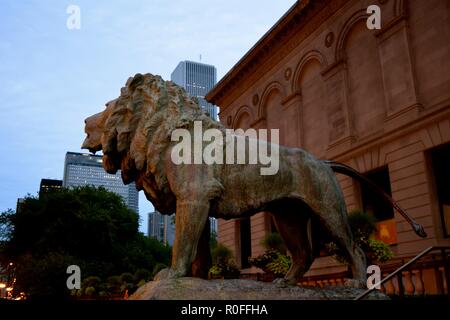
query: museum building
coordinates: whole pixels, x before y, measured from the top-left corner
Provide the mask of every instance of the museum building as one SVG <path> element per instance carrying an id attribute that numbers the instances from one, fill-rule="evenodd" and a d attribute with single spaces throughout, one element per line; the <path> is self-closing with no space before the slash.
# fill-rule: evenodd
<path id="1" fill-rule="evenodd" d="M 389 244 L 395 257 L 381 266 L 384 276 L 430 246 L 450 246 L 450 2 L 438 0 L 376 0 L 365 1 L 353 0 L 298 0 L 271 29 L 255 44 L 205 97 L 209 102 L 220 107 L 220 121 L 228 128 L 280 129 L 280 144 L 293 147 L 301 147 L 320 159 L 330 159 L 345 163 L 362 173 L 389 194 L 418 222 L 423 225 L 428 236 L 423 238 L 418 237 L 404 218 L 351 178 L 338 174 L 349 212 L 356 209 L 372 213 L 377 221 L 376 238 Z M 243 274 L 254 274 L 262 271 L 249 266 L 247 258 L 264 252 L 261 242 L 265 235 L 275 230 L 270 213 L 262 212 L 249 218 L 237 220 L 219 220 L 218 231 L 219 241 L 232 249 Z M 438 250 L 430 253 L 412 268 L 406 270 L 382 287 L 385 292 L 401 294 L 442 293 L 447 291 L 449 280 L 445 275 L 443 258 L 449 256 Z M 301 282 L 317 285 L 338 285 L 348 273 L 347 268 L 326 255 L 316 259 L 310 270 Z M 367 7 L 375 3 L 381 10 L 381 29 L 369 29 Z"/>

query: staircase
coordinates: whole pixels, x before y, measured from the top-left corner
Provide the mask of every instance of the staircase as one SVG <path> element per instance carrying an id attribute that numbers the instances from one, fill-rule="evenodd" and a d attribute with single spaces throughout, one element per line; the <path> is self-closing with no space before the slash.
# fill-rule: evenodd
<path id="1" fill-rule="evenodd" d="M 388 295 L 398 295 L 401 299 L 406 295 L 419 295 L 428 294 L 424 280 L 424 270 L 433 270 L 437 292 L 432 293 L 445 294 L 450 298 L 450 290 L 449 254 L 450 246 L 433 246 L 426 249 L 413 258 L 390 273 L 383 271 L 383 275 L 387 274 L 384 279 L 380 281 L 381 289 Z M 374 288 L 366 290 L 365 292 L 355 298 L 355 300 L 360 300 L 364 298 L 373 291 L 375 290 L 376 284 Z M 431 260 L 423 261 L 422 263 L 418 263 L 421 259 L 427 256 L 431 256 Z M 433 255 L 431 254 L 439 250 L 439 255 Z"/>

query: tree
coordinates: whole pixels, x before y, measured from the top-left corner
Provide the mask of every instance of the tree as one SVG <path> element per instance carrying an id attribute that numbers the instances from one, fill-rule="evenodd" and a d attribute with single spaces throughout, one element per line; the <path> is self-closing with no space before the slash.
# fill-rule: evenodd
<path id="1" fill-rule="evenodd" d="M 210 240 L 209 244 L 210 244 L 211 255 L 212 257 L 212 252 L 214 251 L 218 244 L 217 241 L 217 236 L 216 232 L 212 231 L 210 236 Z"/>
<path id="2" fill-rule="evenodd" d="M 138 215 L 126 206 L 121 197 L 102 188 L 88 186 L 72 189 L 65 189 L 60 192 L 48 194 L 41 198 L 30 196 L 26 197 L 19 212 L 8 211 L 0 214 L 0 230 L 6 230 L 0 251 L 0 261 L 4 262 L 15 261 L 17 282 L 14 290 L 22 291 L 33 297 L 49 296 L 56 297 L 67 297 L 70 293 L 66 286 L 66 267 L 72 264 L 80 266 L 83 280 L 94 275 L 105 280 L 111 276 L 129 272 L 133 274 L 139 269 L 152 270 L 157 263 L 169 264 L 170 256 L 170 247 L 166 247 L 154 239 L 150 239 L 138 232 Z"/>

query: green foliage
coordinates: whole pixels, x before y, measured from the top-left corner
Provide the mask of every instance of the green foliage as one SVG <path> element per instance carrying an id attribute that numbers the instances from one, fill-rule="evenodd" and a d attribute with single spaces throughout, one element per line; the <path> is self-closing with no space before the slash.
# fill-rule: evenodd
<path id="1" fill-rule="evenodd" d="M 139 269 L 135 272 L 134 277 L 135 282 L 138 282 L 142 280 L 147 281 L 149 281 L 152 277 L 152 273 L 149 271 L 145 269 Z"/>
<path id="2" fill-rule="evenodd" d="M 268 264 L 276 260 L 279 254 L 279 252 L 275 250 L 271 249 L 266 251 L 262 254 L 258 256 L 254 257 L 250 257 L 248 261 L 252 265 L 265 271 L 266 271 L 267 267 Z"/>
<path id="3" fill-rule="evenodd" d="M 233 261 L 233 253 L 229 248 L 219 242 L 216 247 L 212 251 L 212 255 L 213 265 L 209 271 L 210 276 L 217 277 L 234 278 L 238 278 L 240 273 L 239 269 L 237 267 Z"/>
<path id="4" fill-rule="evenodd" d="M 228 263 L 226 264 L 220 264 L 212 266 L 209 271 L 210 275 L 214 276 L 215 277 L 222 277 L 230 279 L 231 278 L 238 278 L 240 274 L 240 272 L 236 265 L 232 263 Z"/>
<path id="5" fill-rule="evenodd" d="M 146 281 L 144 279 L 140 280 L 137 284 L 137 287 L 140 287 L 146 284 Z"/>
<path id="6" fill-rule="evenodd" d="M 233 255 L 232 251 L 227 247 L 224 245 L 220 243 L 218 243 L 216 247 L 212 252 L 212 258 L 213 264 L 217 265 L 222 264 L 226 264 L 232 259 Z"/>
<path id="7" fill-rule="evenodd" d="M 99 277 L 93 276 L 92 276 L 85 278 L 83 281 L 83 287 L 88 288 L 86 287 L 91 287 L 98 288 L 101 282 L 101 279 Z"/>
<path id="8" fill-rule="evenodd" d="M 215 247 L 216 249 L 218 243 L 217 242 L 217 235 L 214 231 L 212 232 L 211 233 L 210 237 L 210 241 L 209 245 L 210 243 L 211 257 L 212 255 L 213 250 L 215 250 Z"/>
<path id="9" fill-rule="evenodd" d="M 289 256 L 279 253 L 278 254 L 276 258 L 276 259 L 266 265 L 267 269 L 271 271 L 277 277 L 283 277 L 288 271 L 291 265 L 291 260 Z"/>
<path id="10" fill-rule="evenodd" d="M 12 216 L 15 214 L 13 210 L 9 209 L 4 212 L 0 213 L 0 245 L 6 241 L 9 240 L 12 235 L 14 228 L 12 221 Z"/>
<path id="11" fill-rule="evenodd" d="M 284 242 L 282 238 L 278 232 L 272 232 L 274 233 L 269 233 L 263 238 L 262 243 L 263 247 L 267 250 L 274 250 L 282 253 L 286 253 L 286 248 Z"/>
<path id="12" fill-rule="evenodd" d="M 385 243 L 381 241 L 373 239 L 369 239 L 368 241 L 370 250 L 366 253 L 368 256 L 370 261 L 386 262 L 394 257 L 394 255 L 391 250 L 388 244 Z"/>
<path id="13" fill-rule="evenodd" d="M 348 222 L 350 226 L 352 233 L 355 238 L 363 237 L 368 239 L 376 230 L 376 222 L 374 216 L 368 213 L 357 210 L 353 210 L 355 211 L 350 212 L 348 216 Z"/>
<path id="14" fill-rule="evenodd" d="M 120 294 L 120 287 L 122 283 L 120 281 L 120 277 L 116 275 L 115 276 L 111 276 L 107 278 L 107 280 L 105 284 L 105 290 L 108 294 L 112 296 L 116 295 L 116 296 Z"/>
<path id="15" fill-rule="evenodd" d="M 222 272 L 222 268 L 218 267 L 220 266 L 215 265 L 210 268 L 209 273 L 214 276 L 220 276 Z"/>
<path id="16" fill-rule="evenodd" d="M 370 214 L 359 211 L 354 211 L 349 214 L 348 220 L 355 242 L 363 251 L 366 255 L 367 263 L 370 264 L 377 262 L 386 262 L 394 256 L 389 246 L 383 242 L 375 239 L 370 239 L 370 237 L 376 230 L 375 218 Z M 348 264 L 350 263 L 347 256 L 344 251 L 333 242 L 331 242 L 326 245 L 326 249 L 328 253 L 335 256 L 336 260 L 342 263 Z"/>
<path id="17" fill-rule="evenodd" d="M 48 194 L 41 198 L 29 196 L 24 199 L 19 212 L 6 211 L 0 214 L 0 230 L 2 230 L 0 241 L 0 262 L 15 261 L 17 282 L 15 286 L 18 291 L 26 292 L 29 297 L 49 296 L 62 298 L 69 297 L 70 293 L 66 287 L 66 267 L 72 264 L 80 266 L 83 279 L 93 276 L 103 279 L 129 271 L 134 279 L 133 274 L 139 269 L 153 270 L 157 263 L 170 264 L 171 248 L 138 232 L 138 215 L 127 207 L 121 197 L 104 189 L 87 186 Z M 104 291 L 118 286 L 107 281 L 104 285 Z"/>
<path id="18" fill-rule="evenodd" d="M 96 289 L 94 287 L 90 286 L 91 287 L 87 287 L 84 291 L 86 296 L 90 297 L 94 296 L 94 295 L 96 291 Z"/>
<path id="19" fill-rule="evenodd" d="M 124 272 L 126 273 L 122 273 L 119 277 L 119 281 L 123 283 L 133 283 L 135 278 L 134 278 L 133 274 L 132 274 L 128 272 Z"/>
<path id="20" fill-rule="evenodd" d="M 111 285 L 112 286 L 116 286 L 120 284 L 120 277 L 116 275 L 112 276 L 111 276 L 107 278 L 107 284 Z"/>
<path id="21" fill-rule="evenodd" d="M 272 232 L 274 233 L 269 233 L 263 238 L 262 243 L 263 247 L 267 250 L 264 253 L 258 256 L 249 258 L 249 263 L 252 265 L 261 269 L 265 272 L 273 275 L 277 277 L 282 277 L 286 274 L 289 269 L 291 264 L 290 257 L 286 255 L 287 250 L 283 240 L 281 236 L 278 232 Z"/>
<path id="22" fill-rule="evenodd" d="M 88 277 L 83 280 L 81 290 L 72 290 L 72 296 L 83 299 L 103 299 L 120 298 L 124 297 L 125 293 L 131 294 L 139 287 L 145 284 L 151 275 L 150 271 L 143 269 L 138 269 L 134 275 L 128 272 L 123 273 L 119 276 L 109 276 L 104 283 L 99 277 Z"/>
<path id="23" fill-rule="evenodd" d="M 271 273 L 277 277 L 282 277 L 286 274 L 289 269 L 291 264 L 291 260 L 289 256 L 278 251 L 273 249 L 271 249 L 266 251 L 262 254 L 258 256 L 249 258 L 249 263 L 252 265 L 261 269 L 267 273 Z"/>
<path id="24" fill-rule="evenodd" d="M 49 252 L 36 260 L 31 253 L 26 253 L 19 256 L 15 261 L 17 282 L 14 287 L 15 290 L 25 292 L 29 298 L 35 297 L 48 298 L 52 297 L 61 298 L 70 294 L 66 286 L 66 282 L 68 275 L 66 272 L 68 266 L 77 263 L 77 259 L 71 256 L 57 252 Z"/>

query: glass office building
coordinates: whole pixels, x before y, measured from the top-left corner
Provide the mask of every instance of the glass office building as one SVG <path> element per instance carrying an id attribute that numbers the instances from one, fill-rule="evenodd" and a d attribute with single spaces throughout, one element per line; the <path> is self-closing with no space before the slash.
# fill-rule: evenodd
<path id="1" fill-rule="evenodd" d="M 209 114 L 212 119 L 218 120 L 218 112 L 216 106 L 206 101 L 205 98 L 206 94 L 216 85 L 216 68 L 212 65 L 205 64 L 191 61 L 181 61 L 172 73 L 171 76 L 171 81 L 184 88 L 192 96 L 197 98 L 200 106 Z"/>
<path id="2" fill-rule="evenodd" d="M 148 237 L 153 237 L 167 245 L 173 246 L 175 235 L 175 224 L 173 223 L 174 215 L 163 215 L 157 211 L 148 213 L 148 231 L 147 233 Z"/>
<path id="3" fill-rule="evenodd" d="M 91 185 L 98 187 L 103 186 L 104 188 L 121 196 L 129 207 L 137 213 L 139 212 L 138 193 L 134 182 L 128 185 L 124 185 L 121 177 L 120 170 L 115 174 L 108 174 L 104 169 L 102 165 L 102 157 L 90 154 L 84 153 L 67 152 L 65 159 L 63 186 L 67 188 L 80 186 Z"/>

